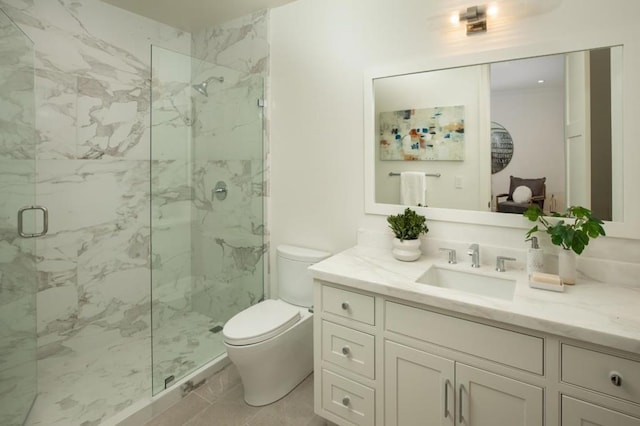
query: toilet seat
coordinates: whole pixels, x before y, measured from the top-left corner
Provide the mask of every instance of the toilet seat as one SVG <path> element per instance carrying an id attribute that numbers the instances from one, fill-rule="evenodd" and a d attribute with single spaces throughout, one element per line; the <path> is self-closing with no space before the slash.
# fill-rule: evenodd
<path id="1" fill-rule="evenodd" d="M 301 318 L 300 309 L 280 300 L 269 299 L 263 301 L 244 310 L 237 314 L 228 321 L 223 328 L 223 333 L 224 339 L 227 344 L 237 346 L 248 345 L 262 342 L 280 334 L 298 322 Z"/>

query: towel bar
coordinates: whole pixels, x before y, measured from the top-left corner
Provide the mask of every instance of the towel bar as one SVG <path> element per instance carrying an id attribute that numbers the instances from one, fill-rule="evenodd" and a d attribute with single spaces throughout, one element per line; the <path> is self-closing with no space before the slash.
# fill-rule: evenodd
<path id="1" fill-rule="evenodd" d="M 439 177 L 442 175 L 439 173 L 425 173 L 426 176 L 435 177 Z M 400 176 L 401 174 L 402 173 L 393 172 L 389 172 L 388 176 Z"/>

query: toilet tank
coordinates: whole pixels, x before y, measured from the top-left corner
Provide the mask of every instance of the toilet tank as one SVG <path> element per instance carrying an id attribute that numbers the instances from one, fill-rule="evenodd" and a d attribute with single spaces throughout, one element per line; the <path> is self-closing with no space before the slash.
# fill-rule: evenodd
<path id="1" fill-rule="evenodd" d="M 313 303 L 313 280 L 310 273 L 306 268 L 330 256 L 330 253 L 313 249 L 284 245 L 277 246 L 277 260 L 278 280 L 279 298 L 294 305 L 305 307 L 311 307 Z"/>

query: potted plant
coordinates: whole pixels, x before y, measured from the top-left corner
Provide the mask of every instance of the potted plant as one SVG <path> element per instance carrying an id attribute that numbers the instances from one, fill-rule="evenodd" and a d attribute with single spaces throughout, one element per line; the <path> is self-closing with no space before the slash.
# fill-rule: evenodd
<path id="1" fill-rule="evenodd" d="M 413 261 L 419 258 L 421 254 L 419 238 L 421 234 L 429 232 L 426 223 L 426 218 L 420 215 L 410 208 L 406 208 L 403 213 L 396 215 L 391 215 L 387 217 L 387 221 L 395 236 L 393 243 L 392 253 L 396 259 L 404 261 Z"/>
<path id="2" fill-rule="evenodd" d="M 544 231 L 550 235 L 552 244 L 559 246 L 563 249 L 559 253 L 559 275 L 565 284 L 575 284 L 576 277 L 575 254 L 580 255 L 589 243 L 590 238 L 595 238 L 606 235 L 603 226 L 603 221 L 592 216 L 591 210 L 580 206 L 570 206 L 564 214 L 554 213 L 552 217 L 571 219 L 571 221 L 560 220 L 556 222 L 552 222 L 546 219 L 543 212 L 538 205 L 534 204 L 523 213 L 530 221 L 537 222 L 544 227 Z M 528 239 L 532 234 L 542 230 L 536 225 L 525 234 Z"/>

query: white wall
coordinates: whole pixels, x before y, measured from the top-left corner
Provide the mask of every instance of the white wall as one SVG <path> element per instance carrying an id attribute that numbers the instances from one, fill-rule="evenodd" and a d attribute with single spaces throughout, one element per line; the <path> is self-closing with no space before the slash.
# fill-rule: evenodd
<path id="1" fill-rule="evenodd" d="M 550 12 L 494 27 L 489 23 L 489 33 L 467 37 L 462 28 L 452 31 L 447 28 L 447 10 L 442 9 L 447 2 L 407 0 L 300 0 L 272 10 L 270 27 L 271 45 L 271 117 L 272 247 L 285 243 L 315 247 L 336 252 L 356 244 L 356 230 L 360 227 L 386 229 L 385 217 L 364 214 L 363 104 L 363 73 L 366 69 L 390 63 L 407 63 L 421 60 L 428 64 L 430 58 L 485 52 L 517 46 L 547 45 L 550 49 L 569 37 L 576 40 L 626 33 L 640 35 L 635 16 L 640 12 L 640 2 L 616 0 L 607 3 L 607 12 L 603 13 L 602 2 L 594 0 L 566 0 Z M 430 235 L 479 242 L 492 242 L 524 248 L 522 229 L 498 228 L 430 222 Z M 624 245 L 622 240 L 598 239 L 584 255 L 611 257 L 615 252 L 618 257 L 635 261 L 640 257 L 640 243 L 632 240 Z"/>

